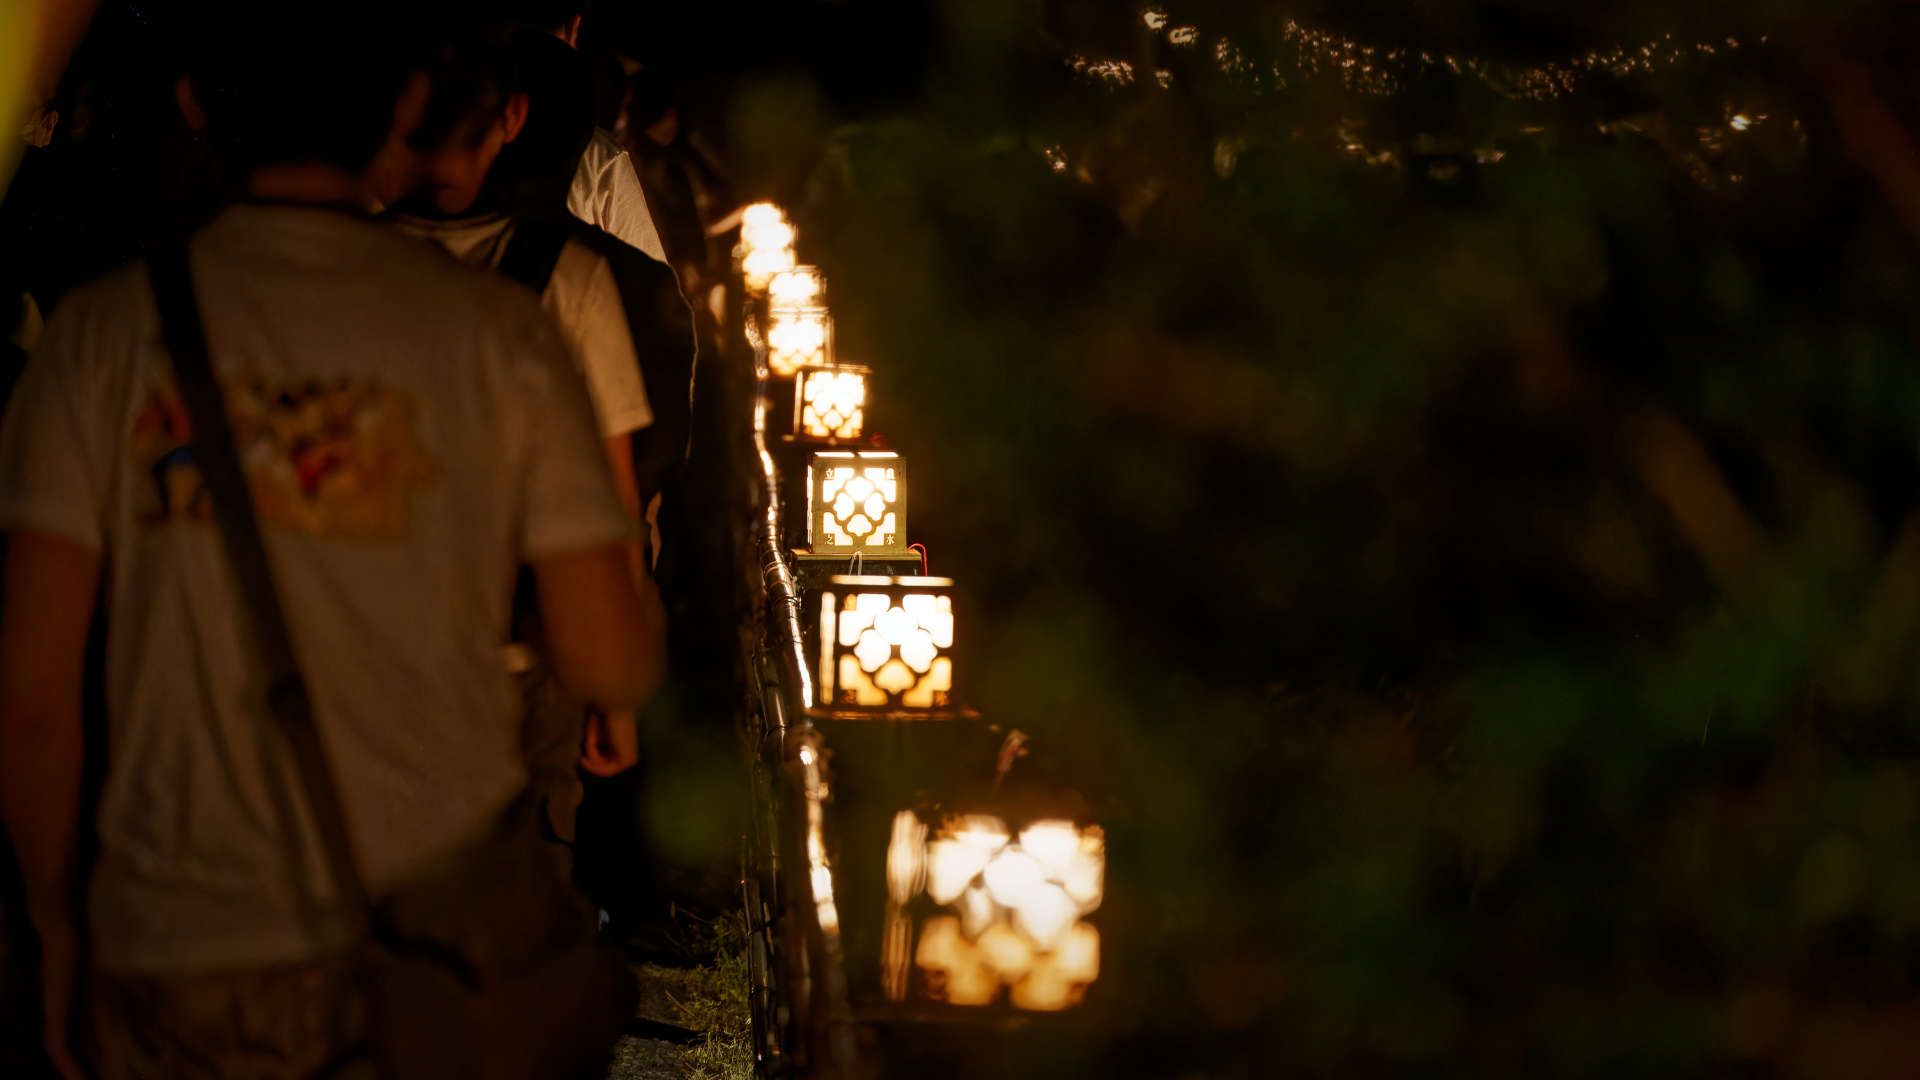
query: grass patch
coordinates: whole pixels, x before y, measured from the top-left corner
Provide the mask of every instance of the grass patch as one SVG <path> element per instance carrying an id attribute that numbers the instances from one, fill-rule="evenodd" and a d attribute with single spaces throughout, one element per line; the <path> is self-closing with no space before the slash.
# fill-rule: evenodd
<path id="1" fill-rule="evenodd" d="M 687 969 L 665 969 L 649 965 L 644 973 L 662 987 L 671 1021 L 703 1034 L 703 1040 L 685 1048 L 694 1080 L 753 1080 L 753 1064 L 748 993 L 747 936 L 743 916 L 732 911 L 710 921 L 695 922 L 691 929 L 708 960 L 700 966 Z"/>

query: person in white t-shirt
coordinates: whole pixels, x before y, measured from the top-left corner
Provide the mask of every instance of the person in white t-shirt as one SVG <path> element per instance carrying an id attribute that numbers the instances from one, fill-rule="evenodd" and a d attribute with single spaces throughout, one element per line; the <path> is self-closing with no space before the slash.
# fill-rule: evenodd
<path id="1" fill-rule="evenodd" d="M 578 133 L 549 97 L 530 98 L 526 84 L 546 92 L 552 58 L 542 52 L 551 42 L 539 35 L 483 30 L 448 43 L 432 73 L 436 86 L 427 124 L 415 140 L 435 143 L 425 154 L 425 184 L 387 219 L 400 230 L 430 240 L 465 262 L 501 272 L 537 289 L 586 380 L 622 504 L 639 520 L 642 505 L 634 467 L 634 435 L 653 419 L 623 302 L 607 259 L 570 234 L 574 226 L 561 211 L 554 157 L 572 158 Z M 612 776 L 636 763 L 638 751 L 637 722 L 632 712 L 588 712 L 580 701 L 558 693 L 538 653 L 538 627 L 528 626 L 529 646 L 510 656 L 527 698 L 527 744 L 532 785 L 542 801 L 558 859 L 566 866 L 584 793 L 575 765 L 599 776 Z M 636 573 L 645 574 L 641 535 L 637 532 L 627 548 Z"/>
<path id="2" fill-rule="evenodd" d="M 612 134 L 596 127 L 582 156 L 568 195 L 567 209 L 578 218 L 605 231 L 660 262 L 668 262 L 665 248 L 630 155 Z"/>
<path id="3" fill-rule="evenodd" d="M 595 126 L 580 158 L 567 195 L 567 210 L 586 223 L 595 226 L 662 263 L 668 263 L 665 248 L 630 155 L 615 136 Z M 532 15 L 533 24 L 570 48 L 577 51 L 587 8 L 586 0 L 548 0 Z"/>
<path id="4" fill-rule="evenodd" d="M 402 192 L 368 189 L 364 168 L 375 155 L 400 156 L 426 95 L 389 17 L 343 3 L 230 13 L 242 24 L 211 28 L 182 93 L 186 110 L 246 176 L 249 204 L 228 207 L 190 240 L 189 255 L 214 370 L 222 384 L 293 640 L 370 891 L 377 896 L 488 832 L 526 783 L 517 698 L 500 658 L 516 568 L 532 565 L 555 669 L 574 692 L 607 708 L 634 708 L 657 688 L 665 661 L 659 599 L 625 556 L 633 518 L 616 497 L 584 387 L 548 314 L 524 291 L 366 218 L 359 207 Z M 364 1051 L 364 1012 L 353 954 L 361 915 L 339 907 L 291 758 L 270 717 L 244 599 L 210 513 L 146 277 L 138 264 L 74 291 L 54 312 L 0 426 L 0 527 L 10 531 L 0 623 L 0 813 L 18 854 L 41 947 L 47 1051 L 62 1076 L 80 1076 L 69 1032 L 81 973 L 90 963 L 101 1076 L 346 1074 Z M 106 607 L 106 773 L 97 813 L 98 861 L 90 882 L 78 881 L 82 656 L 97 594 Z"/>
<path id="5" fill-rule="evenodd" d="M 550 142 L 571 143 L 566 131 L 550 134 L 552 125 L 544 116 L 530 129 L 531 101 L 512 75 L 529 63 L 521 56 L 529 39 L 521 37 L 498 38 L 483 32 L 447 45 L 434 73 L 436 88 L 427 114 L 431 145 L 424 153 L 424 183 L 386 219 L 403 231 L 434 241 L 463 262 L 498 270 L 529 211 L 555 199 L 551 184 L 537 175 L 537 161 L 520 168 L 494 169 L 512 144 L 537 130 L 543 135 L 541 147 L 518 146 L 521 158 L 537 158 L 557 152 Z M 588 385 L 602 439 L 623 498 L 638 504 L 632 488 L 632 435 L 650 425 L 653 417 L 622 301 L 607 261 L 580 242 L 569 240 L 563 245 L 539 289 L 543 306 L 553 315 Z"/>

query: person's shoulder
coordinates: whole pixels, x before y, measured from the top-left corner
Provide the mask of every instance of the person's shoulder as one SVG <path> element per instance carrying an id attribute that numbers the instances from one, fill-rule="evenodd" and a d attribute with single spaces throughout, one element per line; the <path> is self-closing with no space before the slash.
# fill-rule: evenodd
<path id="1" fill-rule="evenodd" d="M 581 157 L 583 170 L 598 175 L 628 157 L 628 151 L 614 135 L 596 126 Z"/>
<path id="2" fill-rule="evenodd" d="M 134 259 L 105 272 L 65 292 L 53 306 L 35 352 L 57 351 L 77 360 L 75 353 L 103 353 L 122 350 L 157 333 L 156 307 L 144 259 Z"/>
<path id="3" fill-rule="evenodd" d="M 490 323 L 500 321 L 537 321 L 543 318 L 537 298 L 527 289 L 504 278 L 487 267 L 465 262 L 429 237 L 414 234 L 385 223 L 372 226 L 377 235 L 368 241 L 381 249 L 376 271 L 404 302 L 420 305 L 422 319 L 448 317 Z"/>
<path id="4" fill-rule="evenodd" d="M 152 304 L 146 259 L 136 258 L 110 269 L 69 290 L 60 297 L 49 317 L 66 319 L 122 316 L 130 312 L 152 311 Z"/>

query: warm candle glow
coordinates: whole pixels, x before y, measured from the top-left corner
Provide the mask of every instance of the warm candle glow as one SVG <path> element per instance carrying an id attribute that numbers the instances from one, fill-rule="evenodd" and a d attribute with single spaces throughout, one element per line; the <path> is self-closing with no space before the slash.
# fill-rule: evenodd
<path id="1" fill-rule="evenodd" d="M 1099 884 L 1104 872 L 1104 836 L 1096 826 L 1078 827 L 1068 820 L 1050 819 L 1029 823 L 1013 841 L 1003 820 L 985 813 L 948 816 L 937 831 L 928 830 L 910 810 L 896 816 L 888 860 L 889 903 L 888 940 L 883 976 L 890 997 L 900 1001 L 906 991 L 896 968 L 904 947 L 892 941 L 903 904 L 896 889 L 908 866 L 923 865 L 925 896 L 951 913 L 928 919 L 914 957 L 929 996 L 955 1005 L 990 1005 L 1004 989 L 1015 1008 L 1050 1012 L 1077 1004 L 1100 971 L 1098 931 L 1079 917 L 1100 903 Z M 924 844 L 924 857 L 916 857 L 915 844 Z"/>
<path id="2" fill-rule="evenodd" d="M 928 851 L 925 843 L 928 829 L 912 811 L 902 811 L 895 816 L 893 834 L 887 854 L 887 869 L 890 897 L 895 904 L 904 904 L 923 889 L 926 878 Z"/>
<path id="3" fill-rule="evenodd" d="M 795 262 L 793 249 L 796 233 L 780 208 L 774 204 L 762 202 L 747 206 L 742 213 L 740 255 L 742 276 L 748 289 L 756 293 L 766 291 L 775 275 L 794 268 Z"/>
<path id="4" fill-rule="evenodd" d="M 863 431 L 867 369 L 852 365 L 802 369 L 797 375 L 795 423 L 796 434 L 816 439 L 857 439 Z"/>
<path id="5" fill-rule="evenodd" d="M 905 552 L 906 483 L 904 462 L 895 453 L 824 451 L 814 454 L 810 466 L 809 541 L 815 554 Z"/>
<path id="6" fill-rule="evenodd" d="M 795 231 L 787 219 L 783 210 L 773 203 L 762 202 L 750 205 L 743 210 L 741 221 L 741 244 L 747 251 L 791 248 L 795 238 Z"/>
<path id="7" fill-rule="evenodd" d="M 1032 823 L 1021 831 L 1019 841 L 1022 849 L 1043 863 L 1055 873 L 1063 873 L 1080 852 L 1080 835 L 1070 822 L 1059 820 L 1045 820 Z"/>
<path id="8" fill-rule="evenodd" d="M 795 238 L 795 231 L 791 225 L 783 221 L 776 221 L 760 225 L 743 227 L 742 237 L 743 243 L 750 251 L 765 251 L 791 248 Z"/>
<path id="9" fill-rule="evenodd" d="M 1039 861 L 1021 850 L 1016 849 L 997 854 L 984 870 L 985 883 L 995 901 L 1008 908 L 1020 909 L 1032 902 L 1040 890 L 1048 888 L 1045 870 Z"/>
<path id="10" fill-rule="evenodd" d="M 773 276 L 769 283 L 768 290 L 769 304 L 775 307 L 803 307 L 818 306 L 825 290 L 824 279 L 816 267 L 808 266 L 796 266 Z"/>
<path id="11" fill-rule="evenodd" d="M 1074 901 L 1057 885 L 1043 884 L 1022 895 L 1020 903 L 1013 905 L 1015 922 L 1022 933 L 1032 940 L 1037 948 L 1047 951 L 1056 947 L 1077 919 L 1078 912 Z"/>
<path id="12" fill-rule="evenodd" d="M 754 292 L 765 291 L 774 275 L 792 266 L 794 261 L 794 254 L 790 248 L 751 249 L 742 256 L 742 274 L 748 289 Z"/>
<path id="13" fill-rule="evenodd" d="M 770 322 L 766 337 L 768 369 L 776 376 L 791 377 L 803 366 L 823 366 L 831 361 L 831 320 L 825 308 L 777 308 L 770 311 Z"/>
<path id="14" fill-rule="evenodd" d="M 1004 981 L 1013 982 L 1023 977 L 1034 966 L 1035 952 L 1033 945 L 1018 933 L 1003 924 L 991 926 L 979 937 L 978 946 L 983 959 Z"/>
<path id="15" fill-rule="evenodd" d="M 745 207 L 742 213 L 742 223 L 743 229 L 763 228 L 769 225 L 785 222 L 785 216 L 780 207 L 770 202 L 758 202 Z"/>
<path id="16" fill-rule="evenodd" d="M 954 617 L 947 579 L 836 576 L 820 594 L 820 622 L 814 645 L 818 650 L 821 704 L 828 708 L 875 712 L 949 709 L 953 690 Z"/>

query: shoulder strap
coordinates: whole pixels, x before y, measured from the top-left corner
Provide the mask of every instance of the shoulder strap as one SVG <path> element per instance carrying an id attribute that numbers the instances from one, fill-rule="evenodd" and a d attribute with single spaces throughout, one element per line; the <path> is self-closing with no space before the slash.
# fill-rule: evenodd
<path id="1" fill-rule="evenodd" d="M 529 217 L 516 224 L 497 269 L 499 273 L 532 289 L 536 295 L 544 293 L 570 235 L 570 225 L 565 217 L 543 214 Z"/>
<path id="2" fill-rule="evenodd" d="M 358 869 L 335 778 L 317 734 L 308 689 L 297 662 L 248 484 L 241 466 L 223 396 L 211 366 L 192 282 L 186 245 L 178 243 L 153 253 L 148 266 L 164 339 L 190 425 L 194 462 L 207 488 L 224 547 L 236 573 L 268 679 L 268 706 L 291 746 L 336 885 L 351 909 L 363 911 L 368 907 L 367 891 Z"/>

